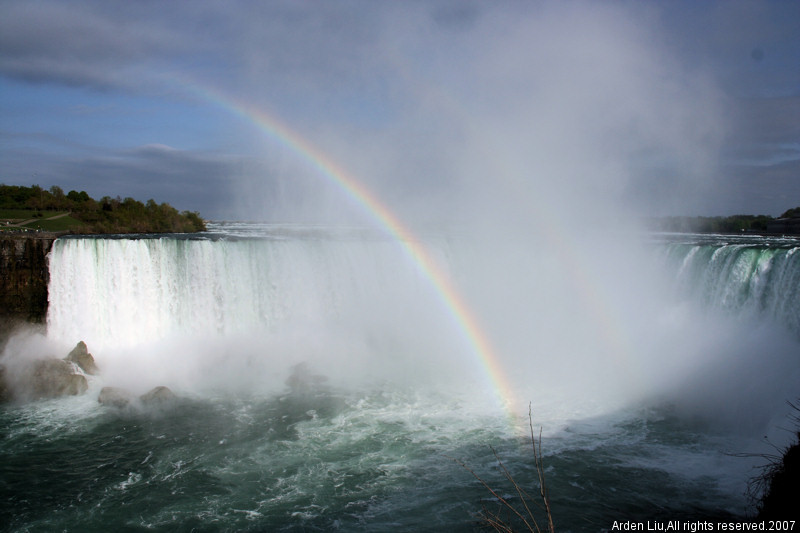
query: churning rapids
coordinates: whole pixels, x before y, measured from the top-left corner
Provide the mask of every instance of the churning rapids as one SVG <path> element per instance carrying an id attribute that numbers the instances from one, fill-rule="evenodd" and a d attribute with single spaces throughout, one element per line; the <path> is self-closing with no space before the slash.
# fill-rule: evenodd
<path id="1" fill-rule="evenodd" d="M 525 431 L 530 401 L 535 427 L 542 426 L 545 473 L 557 530 L 598 531 L 624 520 L 737 519 L 748 513 L 747 485 L 761 459 L 736 454 L 768 452 L 790 439 L 787 402 L 800 396 L 800 244 L 779 238 L 673 235 L 626 235 L 636 246 L 593 237 L 567 244 L 545 239 L 534 246 L 520 247 L 513 237 L 481 240 L 461 233 L 426 235 L 421 244 L 452 282 L 480 332 L 463 321 L 464 312 L 420 266 L 420 259 L 388 238 L 360 230 L 217 223 L 200 237 L 62 238 L 51 251 L 47 333 L 20 333 L 8 341 L 3 357 L 8 361 L 36 352 L 64 353 L 84 339 L 101 369 L 85 395 L 0 407 L 0 528 L 9 531 L 451 531 L 476 529 L 475 513 L 494 505 L 489 493 L 454 458 L 513 500 L 516 493 L 503 479 L 490 445 L 524 488 L 536 493 L 536 475 Z M 168 385 L 180 399 L 162 408 L 118 409 L 97 404 L 98 391 L 108 384 L 141 393 L 158 385 Z"/>

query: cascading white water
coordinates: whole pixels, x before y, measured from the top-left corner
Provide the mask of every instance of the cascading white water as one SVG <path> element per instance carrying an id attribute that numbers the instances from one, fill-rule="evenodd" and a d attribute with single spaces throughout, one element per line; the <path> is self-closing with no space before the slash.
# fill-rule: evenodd
<path id="1" fill-rule="evenodd" d="M 70 338 L 78 332 L 95 346 L 126 346 L 171 335 L 233 334 L 237 332 L 270 329 L 283 322 L 336 319 L 346 306 L 369 306 L 375 295 L 390 299 L 398 296 L 398 291 L 418 291 L 415 297 L 426 298 L 423 284 L 391 243 L 349 241 L 326 247 L 313 240 L 263 240 L 113 239 L 61 239 L 55 243 L 50 262 L 50 309 L 48 315 L 48 330 L 51 336 Z M 376 268 L 362 268 L 366 264 L 374 264 Z"/>
<path id="2" fill-rule="evenodd" d="M 50 255 L 48 338 L 66 345 L 83 339 L 106 367 L 120 366 L 113 379 L 136 375 L 149 382 L 155 368 L 163 370 L 160 378 L 171 385 L 213 375 L 234 388 L 258 375 L 274 375 L 279 384 L 293 364 L 311 360 L 325 375 L 354 377 L 365 373 L 375 378 L 430 379 L 438 365 L 461 366 L 460 375 L 468 377 L 478 371 L 474 357 L 430 281 L 394 241 L 373 236 L 356 238 L 328 234 L 324 239 L 313 235 L 251 238 L 189 239 L 178 237 L 130 239 L 102 238 L 73 238 L 57 240 Z M 447 266 L 445 248 L 438 248 L 436 260 Z"/>
<path id="3" fill-rule="evenodd" d="M 50 259 L 48 337 L 68 345 L 84 339 L 101 361 L 125 362 L 115 376 L 134 376 L 156 386 L 153 368 L 174 367 L 157 377 L 172 385 L 225 374 L 234 388 L 257 375 L 285 372 L 293 364 L 311 360 L 327 375 L 364 373 L 377 378 L 434 383 L 480 384 L 480 389 L 493 394 L 479 355 L 496 357 L 513 389 L 499 392 L 525 402 L 536 396 L 580 406 L 626 401 L 693 382 L 713 369 L 761 364 L 764 376 L 780 374 L 787 350 L 783 343 L 766 359 L 744 347 L 761 344 L 756 332 L 731 338 L 739 325 L 715 320 L 719 307 L 738 320 L 745 314 L 754 326 L 765 320 L 800 332 L 798 248 L 788 244 L 663 243 L 656 245 L 675 290 L 671 301 L 644 260 L 607 243 L 581 248 L 583 256 L 555 255 L 548 247 L 524 246 L 513 240 L 479 245 L 468 239 L 430 238 L 425 247 L 447 269 L 478 317 L 497 353 L 477 354 L 436 288 L 395 241 L 371 235 L 284 229 L 264 231 L 258 237 L 188 238 L 73 238 L 56 240 Z M 687 316 L 679 304 L 688 294 L 693 308 Z M 748 379 L 744 370 L 732 384 Z M 718 402 L 735 393 L 725 389 Z"/>
<path id="4" fill-rule="evenodd" d="M 800 249 L 796 242 L 780 243 L 767 246 L 753 242 L 734 242 L 730 243 L 695 243 L 671 244 L 666 251 L 669 261 L 674 265 L 678 265 L 675 277 L 675 288 L 680 295 L 694 298 L 713 308 L 721 309 L 736 315 L 746 315 L 751 318 L 767 318 L 785 326 L 800 336 Z"/>

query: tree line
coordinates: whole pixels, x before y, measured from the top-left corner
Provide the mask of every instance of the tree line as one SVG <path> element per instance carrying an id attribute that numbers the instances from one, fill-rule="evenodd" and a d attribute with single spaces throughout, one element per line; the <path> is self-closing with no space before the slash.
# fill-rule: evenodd
<path id="1" fill-rule="evenodd" d="M 44 211 L 69 212 L 70 216 L 84 224 L 79 230 L 83 233 L 135 233 L 196 232 L 206 230 L 205 222 L 197 212 L 179 211 L 167 203 L 158 203 L 151 199 L 144 203 L 129 197 L 125 198 L 104 196 L 99 200 L 92 199 L 85 191 L 70 190 L 66 194 L 59 186 L 52 186 L 48 191 L 35 184 L 30 187 L 6 185 L 0 185 L 0 209 L 8 209 L 31 210 L 31 217 L 44 216 Z"/>
<path id="2" fill-rule="evenodd" d="M 764 232 L 768 230 L 769 223 L 779 219 L 784 219 L 800 217 L 800 206 L 786 211 L 777 218 L 766 215 L 741 215 L 708 217 L 702 216 L 679 216 L 663 217 L 651 219 L 651 228 L 664 231 L 703 233 L 730 233 L 753 232 Z"/>

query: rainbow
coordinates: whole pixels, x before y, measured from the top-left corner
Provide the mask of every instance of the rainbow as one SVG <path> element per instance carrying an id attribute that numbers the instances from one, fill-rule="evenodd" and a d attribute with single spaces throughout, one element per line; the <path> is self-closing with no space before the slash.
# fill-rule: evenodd
<path id="1" fill-rule="evenodd" d="M 510 420 L 514 422 L 519 414 L 514 399 L 513 389 L 501 365 L 499 356 L 471 310 L 448 276 L 436 262 L 414 234 L 377 196 L 317 148 L 275 117 L 259 108 L 234 101 L 211 89 L 193 84 L 183 84 L 184 88 L 189 88 L 193 93 L 254 125 L 271 139 L 301 157 L 321 176 L 334 184 L 366 212 L 374 221 L 397 241 L 422 274 L 428 279 L 483 366 L 490 380 L 499 404 L 505 409 Z"/>

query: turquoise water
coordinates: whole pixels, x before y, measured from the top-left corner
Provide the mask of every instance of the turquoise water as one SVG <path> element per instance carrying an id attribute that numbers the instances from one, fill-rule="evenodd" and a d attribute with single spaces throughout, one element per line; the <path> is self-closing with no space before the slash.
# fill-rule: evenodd
<path id="1" fill-rule="evenodd" d="M 506 435 L 495 419 L 465 416 L 456 404 L 446 405 L 400 394 L 288 393 L 279 397 L 259 399 L 183 399 L 174 404 L 148 410 L 116 410 L 80 397 L 3 409 L 1 416 L 4 437 L 0 449 L 0 511 L 7 531 L 390 531 L 469 531 L 477 529 L 476 513 L 495 506 L 489 492 L 452 459 L 461 460 L 511 501 L 517 501 L 512 486 L 503 479 L 489 445 L 493 447 L 520 484 L 533 493 L 538 489 L 528 440 Z M 725 455 L 732 443 L 659 414 L 639 412 L 568 423 L 544 436 L 545 476 L 559 530 L 592 531 L 608 528 L 613 520 L 722 518 L 743 514 L 747 506 L 739 484 L 749 473 L 750 461 Z"/>

